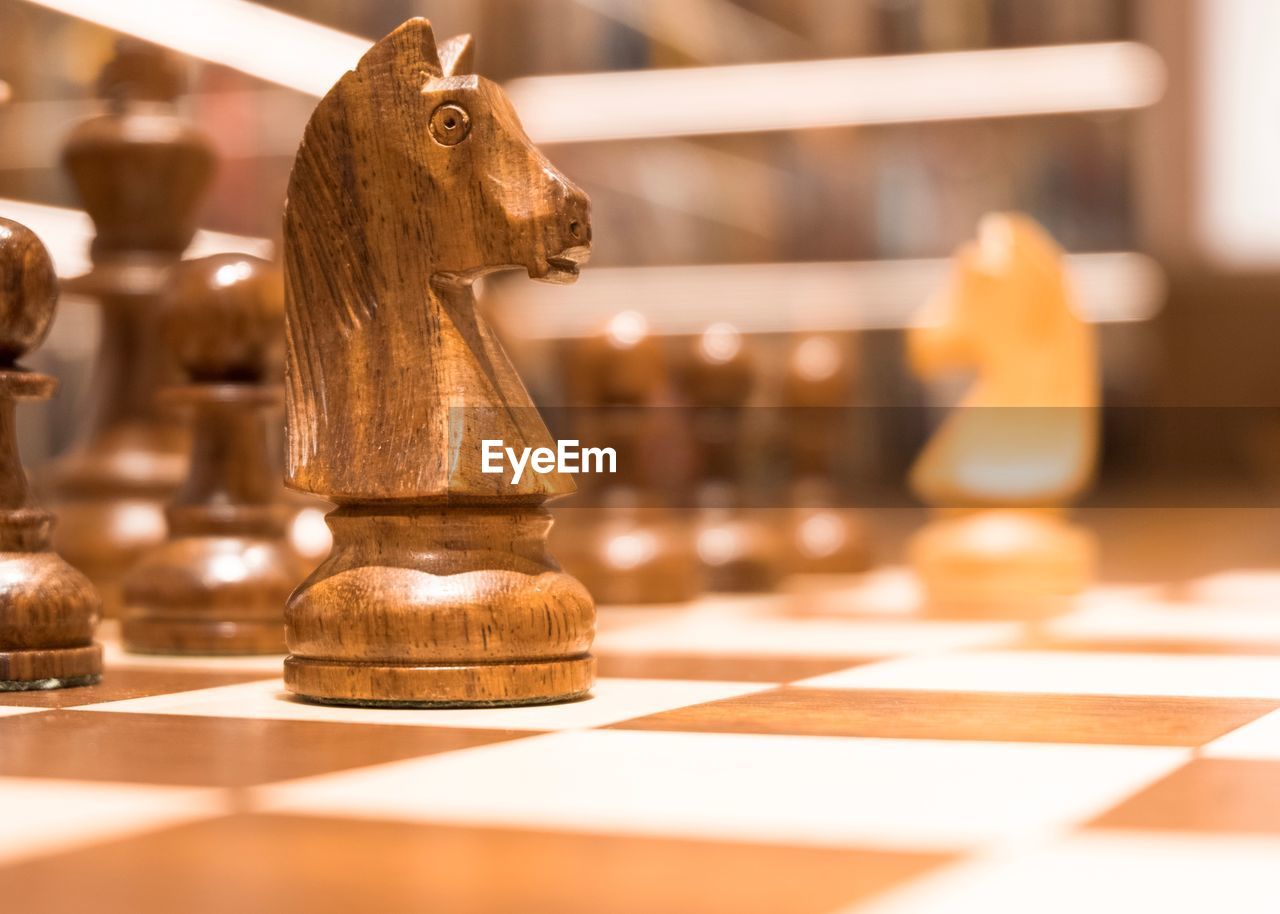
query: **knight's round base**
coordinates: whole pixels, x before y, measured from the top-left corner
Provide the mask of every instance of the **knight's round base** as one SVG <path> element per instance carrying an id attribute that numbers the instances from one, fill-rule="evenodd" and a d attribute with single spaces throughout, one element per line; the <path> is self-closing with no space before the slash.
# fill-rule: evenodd
<path id="1" fill-rule="evenodd" d="M 279 654 L 285 652 L 285 639 L 283 619 L 259 622 L 239 620 L 227 621 L 134 615 L 125 617 L 120 625 L 124 650 L 133 653 L 171 655 L 230 655 Z"/>
<path id="2" fill-rule="evenodd" d="M 19 691 L 64 688 L 92 684 L 100 679 L 102 671 L 102 650 L 98 644 L 75 647 L 41 650 L 0 651 L 0 691 Z"/>
<path id="3" fill-rule="evenodd" d="M 931 522 L 914 537 L 909 547 L 911 562 L 923 584 L 929 614 L 959 617 L 1012 618 L 1037 618 L 1057 615 L 1073 608 L 1076 596 L 1092 582 L 1096 560 L 1095 541 L 1087 531 L 1051 514 L 1036 511 L 992 510 Z"/>
<path id="4" fill-rule="evenodd" d="M 284 665 L 286 687 L 300 697 L 325 704 L 430 708 L 540 705 L 573 700 L 585 696 L 595 681 L 595 659 L 590 654 L 578 657 L 538 662 L 447 665 L 401 665 L 317 660 L 289 655 Z"/>

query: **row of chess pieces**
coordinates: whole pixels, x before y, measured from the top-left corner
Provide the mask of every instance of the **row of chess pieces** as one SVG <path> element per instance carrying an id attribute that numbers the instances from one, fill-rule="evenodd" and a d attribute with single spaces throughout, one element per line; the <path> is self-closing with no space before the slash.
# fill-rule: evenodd
<path id="1" fill-rule="evenodd" d="M 285 211 L 284 269 L 239 253 L 182 261 L 213 163 L 208 141 L 176 116 L 177 70 L 157 48 L 125 42 L 99 80 L 108 110 L 73 130 L 64 161 L 97 228 L 91 272 L 62 286 L 100 301 L 105 322 L 95 404 L 84 440 L 54 467 L 50 489 L 62 523 L 39 506 L 18 457 L 13 401 L 51 395 L 55 381 L 16 365 L 47 333 L 59 286 L 46 250 L 28 229 L 0 221 L 0 588 L 0 688 L 57 688 L 96 680 L 102 655 L 92 640 L 102 602 L 119 615 L 126 649 L 155 653 L 278 653 L 287 643 L 286 686 L 308 699 L 359 705 L 503 705 L 565 700 L 590 690 L 595 604 L 686 601 L 703 590 L 769 590 L 786 571 L 856 572 L 870 562 L 858 516 L 833 504 L 821 481 L 839 455 L 822 427 L 799 431 L 800 553 L 780 549 L 778 529 L 744 507 L 740 479 L 741 421 L 754 376 L 747 345 L 730 327 L 709 327 L 680 371 L 683 391 L 701 409 L 694 431 L 701 468 L 694 527 L 647 500 L 644 449 L 661 440 L 662 349 L 630 313 L 575 349 L 566 381 L 572 403 L 587 405 L 577 437 L 616 442 L 619 473 L 567 511 L 554 542 L 565 570 L 547 552 L 551 520 L 542 503 L 573 490 L 563 473 L 531 473 L 519 487 L 480 473 L 480 439 L 551 444 L 551 437 L 473 299 L 472 278 L 519 262 L 535 278 L 571 282 L 591 243 L 587 197 L 551 167 L 512 120 L 500 87 L 472 74 L 469 37 L 437 43 L 427 21 L 410 20 L 374 46 L 316 108 L 296 161 Z M 938 515 L 913 538 L 910 555 L 932 603 L 1000 613 L 1056 607 L 1089 580 L 1093 543 L 1062 511 L 1088 482 L 1096 450 L 1097 375 L 1091 330 L 1076 314 L 1057 245 L 1025 216 L 990 216 L 956 256 L 954 276 L 910 334 L 912 363 L 923 377 L 961 370 L 976 378 L 963 403 L 929 442 L 912 471 L 912 487 Z M 299 556 L 288 534 L 304 495 L 286 496 L 276 466 L 280 361 L 285 361 L 285 479 L 293 490 L 338 504 L 326 519 L 336 544 L 320 566 Z M 848 395 L 848 366 L 820 342 L 802 343 L 786 402 L 821 407 Z M 162 356 L 178 363 L 179 376 L 165 378 Z"/>

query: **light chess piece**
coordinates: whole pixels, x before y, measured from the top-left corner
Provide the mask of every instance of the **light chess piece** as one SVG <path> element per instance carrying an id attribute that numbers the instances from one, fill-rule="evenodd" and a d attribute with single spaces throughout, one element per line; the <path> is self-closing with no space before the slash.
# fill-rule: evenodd
<path id="1" fill-rule="evenodd" d="M 25 370 L 15 361 L 40 344 L 48 332 L 56 304 L 57 282 L 49 254 L 33 233 L 18 223 L 0 218 L 0 691 L 46 689 L 87 685 L 99 681 L 102 669 L 101 648 L 92 641 L 102 604 L 89 580 L 49 548 L 55 517 L 37 504 L 19 456 L 15 418 L 15 401 L 22 399 L 48 399 L 58 386 L 54 377 Z"/>
<path id="2" fill-rule="evenodd" d="M 85 572 L 101 592 L 108 616 L 119 614 L 121 578 L 140 556 L 165 539 L 164 504 L 185 475 L 188 440 L 181 422 L 157 409 L 156 392 L 172 379 L 173 369 L 159 340 L 155 317 L 170 273 L 195 234 L 197 209 L 213 177 L 214 156 L 209 138 L 178 116 L 175 102 L 185 83 L 179 62 L 165 50 L 130 39 L 120 39 L 115 57 L 105 65 L 97 85 L 107 110 L 75 126 L 67 141 L 62 159 L 84 207 L 94 221 L 96 234 L 91 247 L 92 271 L 64 282 L 64 290 L 95 299 L 102 309 L 102 330 L 91 392 L 91 405 L 81 438 L 55 465 L 51 479 L 61 520 L 54 545 L 73 565 Z"/>
<path id="3" fill-rule="evenodd" d="M 277 451 L 282 391 L 279 379 L 283 341 L 282 287 L 278 270 L 269 263 L 247 255 L 224 254 L 183 262 L 174 272 L 166 305 L 159 316 L 162 337 L 183 369 L 187 382 L 161 392 L 169 407 L 191 413 L 192 457 L 187 478 L 167 507 L 168 540 L 144 555 L 123 581 L 122 639 L 127 650 L 146 653 L 193 654 L 283 653 L 284 644 L 283 602 L 311 569 L 288 542 L 287 531 L 294 510 L 283 502 Z"/>
<path id="4" fill-rule="evenodd" d="M 594 682 L 594 605 L 588 591 L 549 556 L 547 499 L 575 491 L 571 475 L 534 468 L 522 475 L 484 472 L 484 440 L 523 452 L 556 447 L 513 367 L 477 307 L 472 283 L 483 274 L 519 265 L 537 280 L 574 282 L 590 245 L 589 200 L 531 144 L 501 88 L 471 71 L 471 39 L 466 35 L 437 45 L 428 21 L 414 18 L 377 43 L 320 101 L 306 128 L 291 176 L 285 213 L 287 484 L 338 505 L 326 518 L 334 537 L 333 551 L 287 602 L 286 687 L 313 701 L 362 705 L 475 706 L 545 703 L 583 696 Z"/>
<path id="5" fill-rule="evenodd" d="M 911 363 L 924 379 L 955 371 L 972 371 L 975 382 L 922 452 L 911 471 L 910 484 L 936 515 L 909 543 L 910 558 L 933 610 L 981 615 L 1044 615 L 1064 610 L 1093 577 L 1096 547 L 1092 534 L 1067 520 L 1064 509 L 1083 491 L 1092 476 L 1098 447 L 1098 373 L 1093 330 L 1076 312 L 1060 249 L 1041 227 L 1025 216 L 998 213 L 982 220 L 977 240 L 958 251 L 950 287 L 929 305 L 909 337 Z"/>

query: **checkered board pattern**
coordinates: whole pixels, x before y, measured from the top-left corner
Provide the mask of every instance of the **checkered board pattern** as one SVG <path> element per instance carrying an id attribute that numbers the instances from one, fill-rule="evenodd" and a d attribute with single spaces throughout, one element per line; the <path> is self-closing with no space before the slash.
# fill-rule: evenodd
<path id="1" fill-rule="evenodd" d="M 728 912 L 1159 912 L 1277 911 L 1280 897 L 1280 574 L 1238 572 L 1202 578 L 1177 589 L 1137 586 L 1096 589 L 1069 615 L 1038 623 L 925 619 L 908 574 L 889 568 L 860 579 L 830 580 L 759 598 L 710 597 L 684 607 L 601 608 L 598 686 L 589 700 L 540 708 L 481 710 L 378 710 L 316 706 L 292 699 L 281 689 L 278 658 L 178 659 L 128 656 L 105 630 L 109 671 L 100 687 L 0 696 L 0 910 L 16 912 Z"/>

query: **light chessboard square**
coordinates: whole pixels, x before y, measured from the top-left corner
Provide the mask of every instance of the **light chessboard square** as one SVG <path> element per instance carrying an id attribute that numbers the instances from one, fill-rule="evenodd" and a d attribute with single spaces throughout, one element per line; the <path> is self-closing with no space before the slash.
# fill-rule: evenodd
<path id="1" fill-rule="evenodd" d="M 1085 695 L 1172 696 L 1215 698 L 1280 698 L 1280 659 L 1271 657 L 1054 651 L 975 651 L 919 656 L 890 660 L 800 681 L 793 685 L 838 689 L 917 689 L 943 691 L 1040 693 Z"/>
<path id="2" fill-rule="evenodd" d="M 430 822 L 817 846 L 945 852 L 997 843 L 1026 841 L 1090 819 L 1185 762 L 1189 753 L 1179 749 L 647 732 L 612 730 L 550 734 L 421 759 L 263 788 L 256 793 L 263 808 L 274 812 L 380 817 Z"/>
<path id="3" fill-rule="evenodd" d="M 1280 840 L 1238 837 L 1229 838 L 1155 833 L 1110 833 L 1088 832 L 1048 844 L 963 861 L 930 874 L 865 905 L 847 908 L 842 914 L 969 914 L 976 912 L 1031 912 L 1038 914 L 1079 914 L 1083 912 L 1159 912 L 1163 914 L 1204 914 L 1218 911 L 1233 914 L 1272 914 L 1276 909 L 1276 870 L 1280 855 Z"/>
<path id="4" fill-rule="evenodd" d="M 539 731 L 602 726 L 672 708 L 736 696 L 767 688 L 768 684 L 640 679 L 599 679 L 587 699 L 559 704 L 529 707 L 464 709 L 378 709 L 322 705 L 299 700 L 286 691 L 281 680 L 266 680 L 211 689 L 84 706 L 81 711 L 183 715 L 344 723 Z"/>

